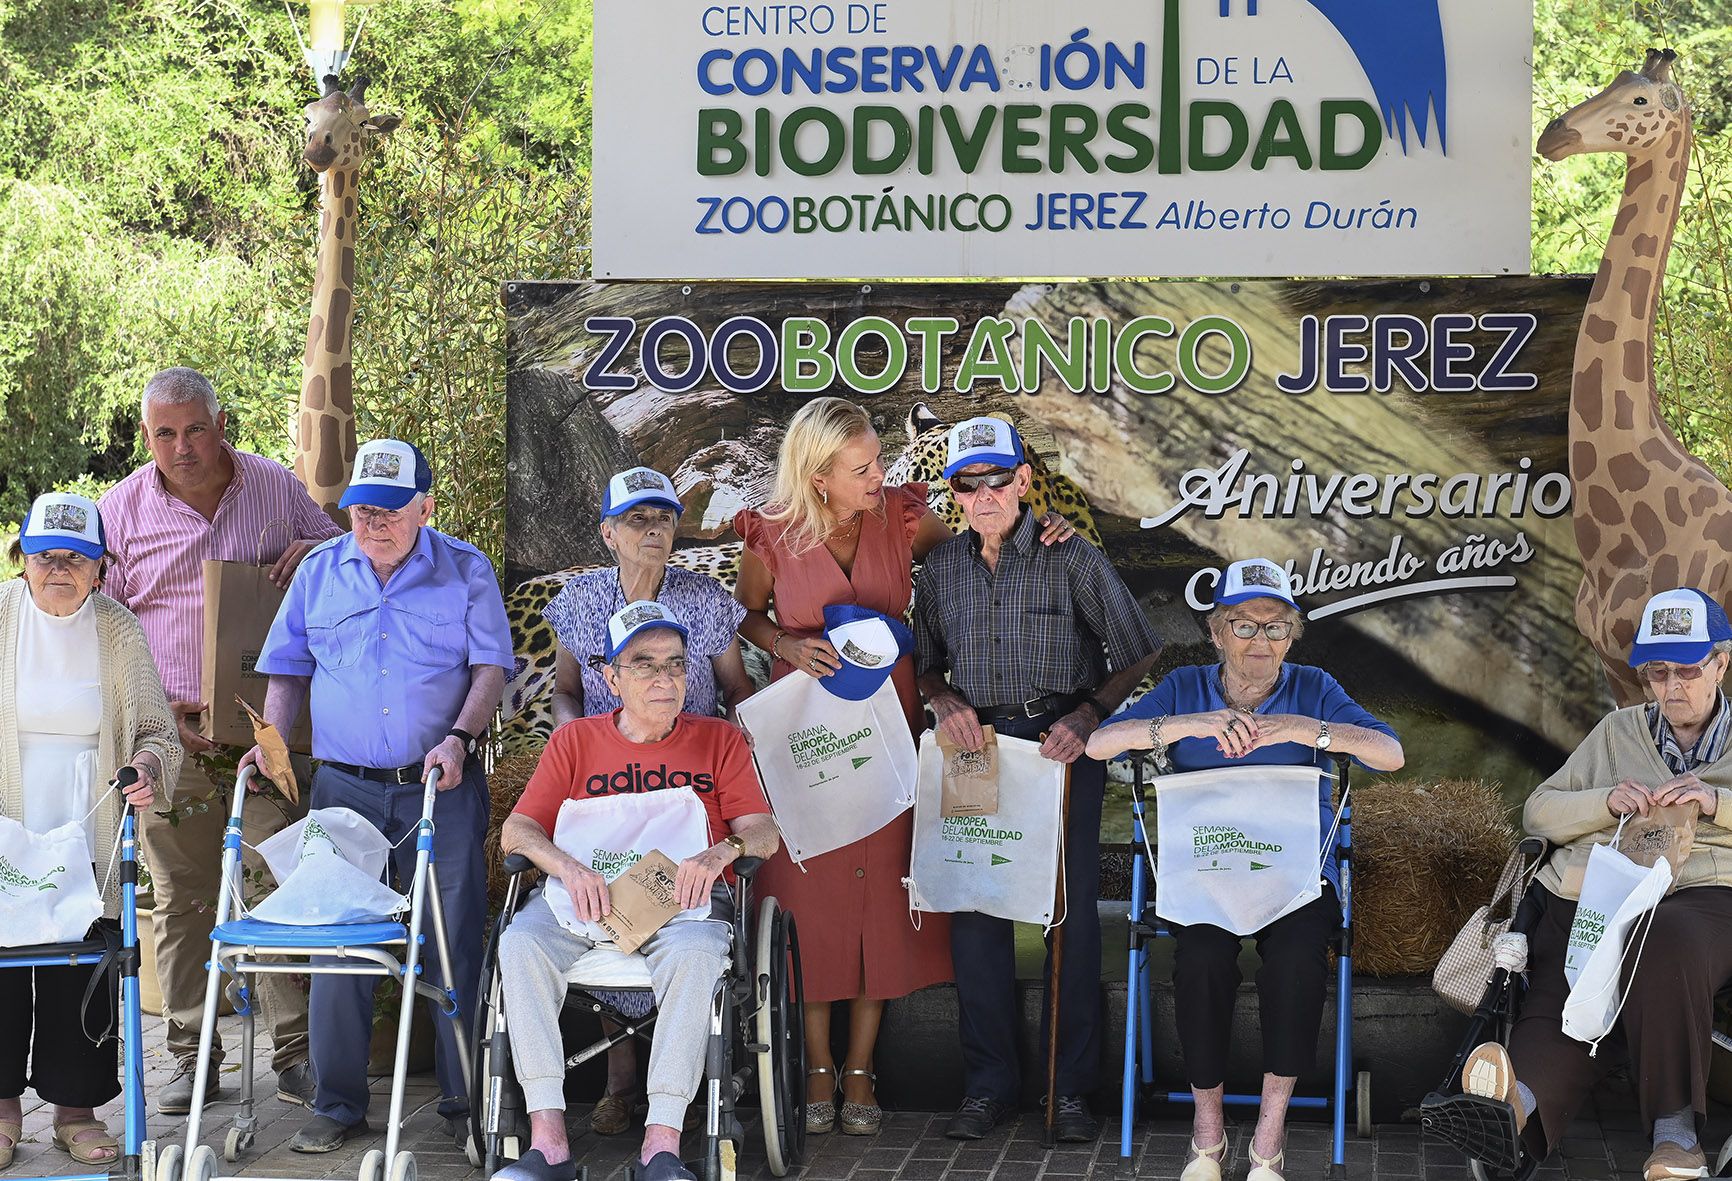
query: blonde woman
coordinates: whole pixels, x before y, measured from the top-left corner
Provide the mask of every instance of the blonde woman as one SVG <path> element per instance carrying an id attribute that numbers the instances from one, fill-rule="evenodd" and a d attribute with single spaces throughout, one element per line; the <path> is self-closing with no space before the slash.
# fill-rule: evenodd
<path id="1" fill-rule="evenodd" d="M 796 671 L 818 678 L 839 670 L 840 657 L 823 637 L 825 606 L 850 603 L 900 619 L 912 599 L 913 565 L 952 533 L 928 508 L 925 484 L 886 485 L 879 438 L 865 409 L 845 399 L 824 396 L 807 404 L 791 419 L 779 451 L 773 502 L 763 510 L 743 510 L 733 522 L 745 545 L 735 596 L 747 612 L 738 634 L 772 655 L 772 680 Z M 806 998 L 807 1125 L 812 1133 L 875 1134 L 882 1124 L 871 1065 L 885 1001 L 952 978 L 948 926 L 942 916 L 927 916 L 919 931 L 910 924 L 902 881 L 909 867 L 913 818 L 906 814 L 868 838 L 803 863 L 804 873 L 780 853 L 761 869 L 758 888 L 779 898 L 799 919 Z M 912 734 L 925 728 L 911 657 L 901 659 L 891 675 Z M 832 1059 L 832 1003 L 850 1000 L 846 1056 L 839 1071 Z M 1049 513 L 1042 540 L 1050 543 L 1074 532 L 1062 518 Z M 843 1101 L 839 1117 L 833 1101 L 839 1084 Z"/>

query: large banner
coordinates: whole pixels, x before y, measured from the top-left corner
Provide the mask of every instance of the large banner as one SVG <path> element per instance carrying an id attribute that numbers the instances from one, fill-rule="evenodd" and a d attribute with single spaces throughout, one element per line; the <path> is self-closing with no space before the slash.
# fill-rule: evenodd
<path id="1" fill-rule="evenodd" d="M 1574 339 L 1588 288 L 1584 278 L 1510 278 L 1364 282 L 832 285 L 507 284 L 510 342 L 507 566 L 522 658 L 508 707 L 531 702 L 552 670 L 550 640 L 536 613 L 573 567 L 610 561 L 596 530 L 601 490 L 611 472 L 642 462 L 671 474 L 686 503 L 678 561 L 731 580 L 740 548 L 729 523 L 738 508 L 765 503 L 785 423 L 812 396 L 833 393 L 858 399 L 877 419 L 891 482 L 927 481 L 933 506 L 959 528 L 962 518 L 941 479 L 944 425 L 983 412 L 1013 420 L 1037 454 L 1037 490 L 1107 552 L 1170 647 L 1160 666 L 1214 661 L 1199 622 L 1222 566 L 1233 559 L 1264 555 L 1290 568 L 1309 624 L 1291 659 L 1321 665 L 1403 732 L 1411 766 L 1425 773 L 1496 778 L 1523 793 L 1610 707 L 1601 671 L 1571 618 L 1580 577 L 1564 448 Z"/>
<path id="2" fill-rule="evenodd" d="M 747 278 L 1502 274 L 1529 270 L 1532 0 L 875 0 L 735 5 L 696 0 L 596 0 L 594 274 L 603 278 Z"/>

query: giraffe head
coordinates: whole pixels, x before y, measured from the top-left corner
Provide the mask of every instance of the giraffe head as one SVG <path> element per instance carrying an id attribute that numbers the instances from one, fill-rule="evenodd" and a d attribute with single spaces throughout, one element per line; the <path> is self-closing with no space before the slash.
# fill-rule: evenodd
<path id="1" fill-rule="evenodd" d="M 370 115 L 363 98 L 369 80 L 359 77 L 349 91 L 342 90 L 335 75 L 326 75 L 324 95 L 304 108 L 309 130 L 303 158 L 315 172 L 356 167 L 360 161 L 364 137 L 372 133 L 388 132 L 398 125 L 401 116 L 392 114 Z"/>
<path id="2" fill-rule="evenodd" d="M 1688 121 L 1689 105 L 1682 91 L 1669 77 L 1675 51 L 1649 49 L 1640 71 L 1622 71 L 1604 90 L 1554 119 L 1540 136 L 1536 150 L 1548 160 L 1556 161 L 1575 154 L 1608 152 L 1643 158 L 1665 148 L 1683 130 Z"/>

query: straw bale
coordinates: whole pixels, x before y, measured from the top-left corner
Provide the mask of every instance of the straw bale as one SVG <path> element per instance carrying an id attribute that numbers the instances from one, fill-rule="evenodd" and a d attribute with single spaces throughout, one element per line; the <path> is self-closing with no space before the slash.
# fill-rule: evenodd
<path id="1" fill-rule="evenodd" d="M 1497 784 L 1467 780 L 1422 781 L 1409 778 L 1368 783 L 1353 790 L 1353 837 L 1354 971 L 1371 976 L 1430 974 L 1462 925 L 1477 907 L 1486 904 L 1516 838 Z"/>
<path id="2" fill-rule="evenodd" d="M 496 761 L 488 777 L 491 799 L 490 820 L 484 844 L 487 873 L 489 912 L 496 911 L 503 902 L 507 880 L 502 868 L 503 857 L 500 847 L 501 827 L 510 814 L 539 761 L 540 751 L 532 753 L 511 755 Z"/>

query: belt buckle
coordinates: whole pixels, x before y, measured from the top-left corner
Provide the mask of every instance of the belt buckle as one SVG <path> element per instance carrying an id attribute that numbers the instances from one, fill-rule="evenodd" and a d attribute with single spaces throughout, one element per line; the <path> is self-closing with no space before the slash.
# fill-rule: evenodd
<path id="1" fill-rule="evenodd" d="M 412 775 L 414 768 L 407 766 L 397 768 L 393 771 L 394 781 L 395 785 L 405 785 L 415 781 Z"/>
<path id="2" fill-rule="evenodd" d="M 1045 699 L 1037 698 L 1020 703 L 1019 708 L 1022 717 L 1029 719 L 1041 716 L 1044 711 L 1033 708 L 1040 705 Z"/>

